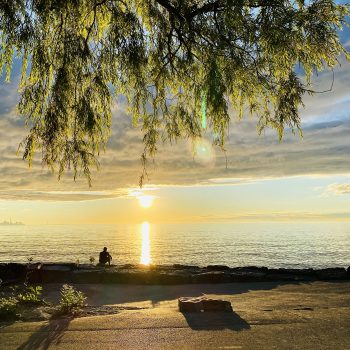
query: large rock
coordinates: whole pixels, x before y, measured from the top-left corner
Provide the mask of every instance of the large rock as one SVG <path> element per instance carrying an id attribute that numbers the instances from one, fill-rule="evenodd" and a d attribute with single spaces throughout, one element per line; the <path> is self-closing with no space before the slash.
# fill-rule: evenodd
<path id="1" fill-rule="evenodd" d="M 316 272 L 318 278 L 322 280 L 340 280 L 349 278 L 346 270 L 344 269 L 346 268 L 328 268 L 324 269 L 318 270 Z"/>
<path id="2" fill-rule="evenodd" d="M 264 272 L 256 271 L 252 271 L 246 270 L 248 271 L 238 271 L 230 273 L 230 276 L 231 282 L 257 282 L 262 281 L 265 279 L 266 273 Z"/>
<path id="3" fill-rule="evenodd" d="M 242 266 L 244 267 L 239 267 L 231 268 L 232 271 L 239 272 L 257 272 L 266 273 L 269 269 L 267 267 L 261 266 L 263 267 L 253 266 Z"/>
<path id="4" fill-rule="evenodd" d="M 103 274 L 101 271 L 97 270 L 76 270 L 71 273 L 71 282 L 74 283 L 80 283 L 84 284 L 89 283 L 95 284 L 104 283 L 106 282 L 103 279 Z"/>
<path id="5" fill-rule="evenodd" d="M 159 278 L 160 284 L 170 285 L 183 284 L 191 284 L 192 282 L 192 278 L 191 274 L 184 272 L 179 272 L 181 271 L 177 272 L 169 273 L 171 272 L 160 274 Z"/>
<path id="6" fill-rule="evenodd" d="M 21 282 L 25 281 L 27 274 L 27 269 L 26 265 L 22 264 L 12 263 L 3 263 L 1 264 L 0 265 L 0 279 L 2 280 L 2 284 L 15 283 Z"/>
<path id="7" fill-rule="evenodd" d="M 207 273 L 202 273 L 196 274 L 192 276 L 192 282 L 195 283 L 227 283 L 232 282 L 231 275 L 224 272 L 205 272 Z"/>
<path id="8" fill-rule="evenodd" d="M 72 279 L 72 266 L 69 264 L 44 264 L 41 269 L 41 282 L 46 283 L 70 283 Z"/>
<path id="9" fill-rule="evenodd" d="M 208 265 L 206 268 L 207 270 L 212 271 L 226 271 L 230 270 L 230 267 L 229 267 L 225 265 Z"/>
<path id="10" fill-rule="evenodd" d="M 179 311 L 184 313 L 189 312 L 233 312 L 232 307 L 230 302 L 225 300 L 217 299 L 212 299 L 204 297 L 182 297 L 178 299 Z"/>

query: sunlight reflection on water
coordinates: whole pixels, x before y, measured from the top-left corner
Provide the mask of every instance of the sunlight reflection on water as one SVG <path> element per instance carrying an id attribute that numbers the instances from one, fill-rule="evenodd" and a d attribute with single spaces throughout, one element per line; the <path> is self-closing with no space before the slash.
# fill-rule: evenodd
<path id="1" fill-rule="evenodd" d="M 141 226 L 141 240 L 142 238 L 141 254 L 140 263 L 145 265 L 149 265 L 151 262 L 150 242 L 150 224 L 147 222 L 143 222 Z"/>

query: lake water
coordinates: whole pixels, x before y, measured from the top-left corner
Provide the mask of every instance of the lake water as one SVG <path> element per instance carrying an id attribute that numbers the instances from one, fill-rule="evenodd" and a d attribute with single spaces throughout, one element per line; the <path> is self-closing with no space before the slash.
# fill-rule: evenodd
<path id="1" fill-rule="evenodd" d="M 337 266 L 346 267 L 350 265 L 350 223 L 270 223 L 170 224 L 155 225 L 151 223 L 145 222 L 138 225 L 87 225 L 25 226 L 0 226 L 0 262 L 27 262 L 28 257 L 37 262 L 73 262 L 88 263 L 91 255 L 98 261 L 98 254 L 106 245 L 113 257 L 113 263 L 118 264 L 132 263 L 157 264 L 193 264 L 203 266 L 210 264 L 223 264 L 233 266 L 254 265 L 272 267 L 328 267 Z"/>

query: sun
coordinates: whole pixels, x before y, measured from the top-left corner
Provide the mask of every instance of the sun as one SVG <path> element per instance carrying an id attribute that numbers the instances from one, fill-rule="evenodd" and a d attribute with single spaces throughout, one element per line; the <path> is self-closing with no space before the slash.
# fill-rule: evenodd
<path id="1" fill-rule="evenodd" d="M 149 208 L 153 203 L 153 201 L 154 197 L 149 195 L 141 195 L 143 196 L 139 196 L 138 198 L 140 205 L 144 208 Z"/>

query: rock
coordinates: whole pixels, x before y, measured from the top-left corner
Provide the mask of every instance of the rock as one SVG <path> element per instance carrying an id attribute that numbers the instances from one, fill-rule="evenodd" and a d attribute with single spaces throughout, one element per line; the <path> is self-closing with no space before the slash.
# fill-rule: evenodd
<path id="1" fill-rule="evenodd" d="M 311 276 L 315 277 L 316 276 L 315 272 L 312 268 L 306 269 L 297 269 L 289 268 L 291 269 L 283 268 L 279 268 L 277 269 L 270 269 L 268 270 L 268 274 L 283 274 L 290 275 L 307 276 Z"/>
<path id="2" fill-rule="evenodd" d="M 44 264 L 41 269 L 41 282 L 46 283 L 70 283 L 72 278 L 72 266 L 69 264 Z"/>
<path id="3" fill-rule="evenodd" d="M 265 279 L 266 274 L 265 272 L 253 271 L 242 271 L 240 272 L 236 272 L 230 273 L 230 276 L 231 282 L 257 282 L 261 281 Z"/>
<path id="4" fill-rule="evenodd" d="M 202 312 L 203 310 L 203 306 L 201 298 L 183 297 L 178 299 L 178 304 L 180 313 L 181 312 Z"/>
<path id="5" fill-rule="evenodd" d="M 41 283 L 42 281 L 42 266 L 44 266 L 40 263 L 33 263 L 27 265 L 27 278 L 29 283 Z"/>
<path id="6" fill-rule="evenodd" d="M 172 285 L 179 284 L 191 284 L 192 282 L 192 278 L 191 274 L 186 273 L 182 273 L 178 272 L 180 273 L 166 273 L 160 274 L 160 284 Z"/>
<path id="7" fill-rule="evenodd" d="M 269 270 L 268 268 L 263 266 L 264 267 L 250 266 L 247 266 L 243 267 L 239 267 L 233 268 L 230 270 L 237 272 L 258 272 L 265 273 Z"/>
<path id="8" fill-rule="evenodd" d="M 123 269 L 130 270 L 139 268 L 139 265 L 133 264 L 128 263 L 130 264 L 125 264 L 120 267 Z"/>
<path id="9" fill-rule="evenodd" d="M 232 282 L 231 275 L 224 272 L 205 272 L 207 273 L 202 273 L 196 274 L 192 276 L 192 282 L 195 283 L 227 283 Z"/>
<path id="10" fill-rule="evenodd" d="M 232 307 L 230 302 L 225 300 L 217 299 L 212 299 L 204 297 L 183 297 L 178 299 L 179 311 L 182 312 L 233 312 Z"/>
<path id="11" fill-rule="evenodd" d="M 173 264 L 173 266 L 175 269 L 182 270 L 200 270 L 201 268 L 197 266 L 193 265 L 187 265 L 177 264 Z"/>
<path id="12" fill-rule="evenodd" d="M 305 280 L 305 278 L 301 276 L 298 276 L 294 274 L 278 273 L 268 273 L 265 278 L 269 281 L 301 281 Z"/>
<path id="13" fill-rule="evenodd" d="M 208 270 L 213 271 L 223 271 L 230 270 L 230 267 L 223 265 L 209 265 L 205 268 Z"/>
<path id="14" fill-rule="evenodd" d="M 344 269 L 346 268 L 325 268 L 327 269 L 316 270 L 316 274 L 319 279 L 324 280 L 340 280 L 349 278 L 346 270 Z"/>
<path id="15" fill-rule="evenodd" d="M 228 301 L 217 299 L 211 299 L 203 298 L 202 301 L 204 312 L 221 312 L 219 311 L 228 312 L 233 312 L 233 310 L 230 302 Z"/>
<path id="16" fill-rule="evenodd" d="M 27 271 L 27 269 L 26 265 L 22 264 L 12 263 L 2 263 L 4 264 L 0 264 L 0 277 L 4 284 L 10 283 L 14 282 L 15 283 L 23 281 L 26 279 Z"/>
<path id="17" fill-rule="evenodd" d="M 101 271 L 97 270 L 76 270 L 71 273 L 71 282 L 74 283 L 81 283 L 83 284 L 88 283 L 103 283 L 103 277 Z"/>

